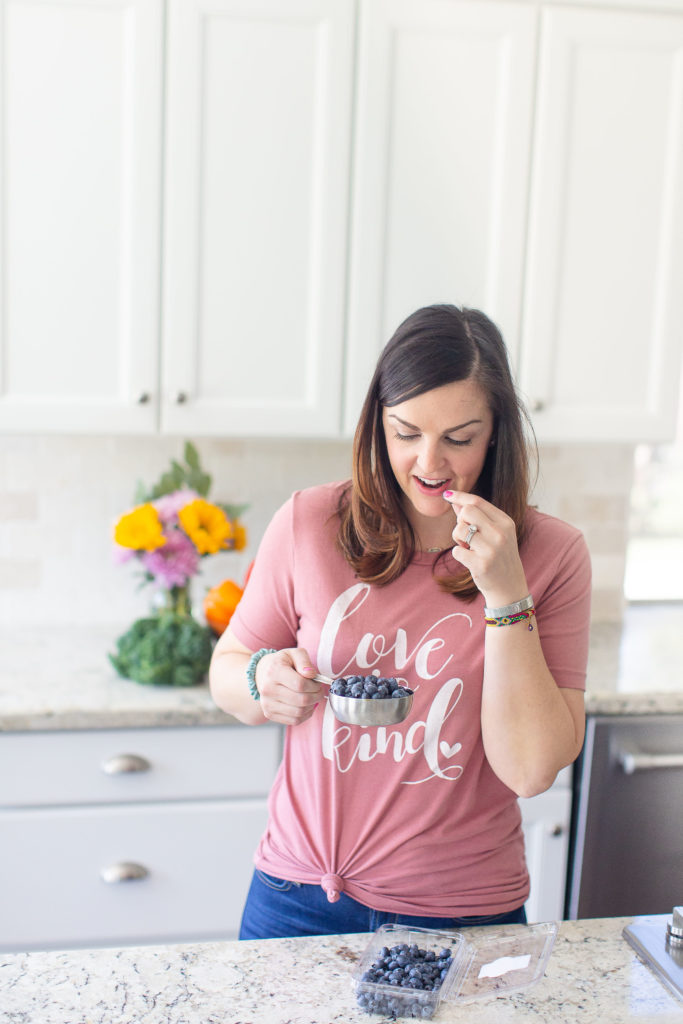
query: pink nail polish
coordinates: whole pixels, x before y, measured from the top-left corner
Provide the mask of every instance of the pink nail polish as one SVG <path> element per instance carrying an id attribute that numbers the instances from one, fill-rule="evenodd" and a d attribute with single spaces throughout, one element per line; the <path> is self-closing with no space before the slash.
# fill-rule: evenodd
<path id="1" fill-rule="evenodd" d="M 448 499 L 452 497 L 454 493 L 452 490 L 448 490 L 443 492 L 443 498 Z"/>

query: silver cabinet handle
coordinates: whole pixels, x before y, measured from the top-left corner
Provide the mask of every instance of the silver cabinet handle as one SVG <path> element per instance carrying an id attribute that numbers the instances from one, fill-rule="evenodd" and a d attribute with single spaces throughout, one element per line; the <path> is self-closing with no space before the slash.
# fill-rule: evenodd
<path id="1" fill-rule="evenodd" d="M 151 766 L 150 762 L 142 756 L 134 754 L 119 754 L 109 758 L 102 763 L 102 770 L 109 775 L 114 775 L 145 772 L 150 770 Z"/>
<path id="2" fill-rule="evenodd" d="M 186 392 L 182 391 L 177 391 L 174 397 L 175 404 L 183 404 L 187 402 L 188 396 Z"/>
<path id="3" fill-rule="evenodd" d="M 137 399 L 137 403 L 142 405 L 148 403 L 151 399 L 151 395 L 148 391 L 143 391 L 138 395 Z"/>
<path id="4" fill-rule="evenodd" d="M 621 767 L 626 774 L 632 774 L 637 771 L 654 769 L 677 768 L 683 768 L 683 753 L 675 754 L 651 754 L 643 753 L 637 754 L 622 752 L 619 756 Z"/>
<path id="5" fill-rule="evenodd" d="M 146 878 L 149 874 L 148 869 L 141 865 L 134 862 L 124 862 L 126 861 L 112 864 L 102 869 L 101 873 L 101 877 L 107 884 L 116 884 L 124 882 L 139 880 Z"/>

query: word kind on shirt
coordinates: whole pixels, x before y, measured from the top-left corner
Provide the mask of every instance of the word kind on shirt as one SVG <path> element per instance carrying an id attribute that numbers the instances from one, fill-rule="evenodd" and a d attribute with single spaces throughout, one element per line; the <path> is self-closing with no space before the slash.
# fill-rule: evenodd
<path id="1" fill-rule="evenodd" d="M 391 756 L 397 763 L 408 757 L 423 756 L 430 774 L 409 784 L 416 784 L 438 778 L 447 781 L 457 781 L 464 769 L 456 761 L 462 744 L 447 734 L 447 724 L 456 708 L 463 691 L 463 679 L 452 677 L 444 680 L 435 691 L 425 719 L 414 721 L 405 732 L 384 727 L 364 731 L 354 737 L 354 728 L 338 723 L 328 703 L 325 710 L 322 732 L 322 753 L 325 758 L 334 762 L 340 772 L 347 772 L 356 761 L 367 762 L 379 756 Z M 428 682 L 446 673 L 454 654 L 443 653 L 447 642 L 438 632 L 445 624 L 456 618 L 465 619 L 471 629 L 472 621 L 468 615 L 458 612 L 441 618 L 410 646 L 406 631 L 398 626 L 393 641 L 380 634 L 365 632 L 350 659 L 342 666 L 335 661 L 335 649 L 344 627 L 361 608 L 370 591 L 369 584 L 358 583 L 344 591 L 332 604 L 322 630 L 317 659 L 319 670 L 334 677 L 367 672 L 384 659 L 384 674 L 389 674 L 386 670 L 386 657 L 393 654 L 393 673 L 399 678 L 408 664 L 412 663 L 415 676 Z M 420 687 L 412 680 L 407 684 L 417 692 Z"/>

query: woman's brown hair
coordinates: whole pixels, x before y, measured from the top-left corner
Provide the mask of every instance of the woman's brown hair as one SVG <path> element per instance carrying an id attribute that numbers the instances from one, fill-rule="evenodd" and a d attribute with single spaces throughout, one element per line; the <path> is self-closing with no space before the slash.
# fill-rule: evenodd
<path id="1" fill-rule="evenodd" d="M 487 398 L 494 420 L 492 440 L 475 492 L 508 514 L 516 524 L 518 543 L 522 541 L 530 487 L 529 468 L 530 441 L 525 430 L 529 420 L 513 383 L 505 343 L 496 325 L 480 311 L 448 305 L 433 305 L 417 310 L 399 326 L 380 356 L 364 402 L 354 438 L 352 482 L 340 501 L 339 549 L 362 581 L 381 586 L 393 581 L 405 570 L 416 550 L 416 537 L 403 508 L 403 495 L 390 466 L 382 422 L 382 408 L 390 407 L 454 381 L 473 379 L 479 384 Z M 470 574 L 451 559 L 452 573 L 438 576 L 439 585 L 446 591 L 471 599 L 478 593 Z"/>

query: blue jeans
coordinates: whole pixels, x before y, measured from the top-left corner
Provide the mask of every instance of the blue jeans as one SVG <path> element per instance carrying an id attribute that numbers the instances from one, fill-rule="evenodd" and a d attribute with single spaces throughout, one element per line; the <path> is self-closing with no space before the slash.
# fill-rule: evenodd
<path id="1" fill-rule="evenodd" d="M 405 915 L 373 910 L 359 903 L 342 892 L 337 902 L 330 903 L 324 890 L 318 885 L 292 882 L 269 875 L 257 869 L 254 873 L 243 914 L 239 938 L 243 940 L 283 937 L 373 932 L 383 924 L 397 924 L 438 929 L 447 929 L 496 924 L 527 923 L 524 906 L 510 912 L 472 917 L 426 917 Z"/>

